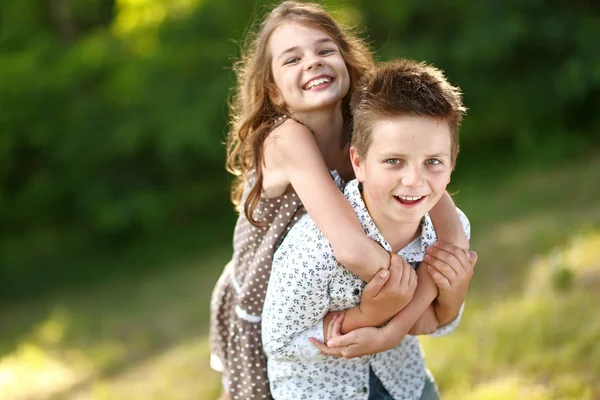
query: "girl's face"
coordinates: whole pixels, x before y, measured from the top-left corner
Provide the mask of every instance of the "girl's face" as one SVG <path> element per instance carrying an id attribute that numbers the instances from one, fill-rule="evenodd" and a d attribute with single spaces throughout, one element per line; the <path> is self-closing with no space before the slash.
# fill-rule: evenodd
<path id="1" fill-rule="evenodd" d="M 347 67 L 335 42 L 324 31 L 293 22 L 285 22 L 274 30 L 269 40 L 268 49 L 272 58 L 271 68 L 275 84 L 279 90 L 279 94 L 283 99 L 287 111 L 292 114 L 333 107 L 340 103 L 349 90 L 350 86 L 350 79 Z"/>

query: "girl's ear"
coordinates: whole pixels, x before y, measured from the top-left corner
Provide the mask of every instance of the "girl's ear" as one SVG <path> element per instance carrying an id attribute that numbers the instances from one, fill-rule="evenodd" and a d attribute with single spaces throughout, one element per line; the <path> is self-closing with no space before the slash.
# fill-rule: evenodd
<path id="1" fill-rule="evenodd" d="M 357 149 L 353 146 L 351 146 L 349 151 L 352 165 L 355 175 L 356 179 L 360 182 L 364 182 L 365 178 L 364 164 L 359 155 Z"/>

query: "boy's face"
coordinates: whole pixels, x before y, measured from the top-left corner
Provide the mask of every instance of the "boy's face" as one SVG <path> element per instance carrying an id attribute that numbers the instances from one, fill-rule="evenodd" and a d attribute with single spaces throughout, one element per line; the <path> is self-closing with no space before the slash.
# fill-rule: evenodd
<path id="1" fill-rule="evenodd" d="M 362 194 L 368 210 L 376 224 L 391 227 L 398 223 L 418 223 L 425 214 L 430 211 L 444 193 L 449 182 L 452 169 L 450 153 L 451 149 L 450 130 L 448 123 L 425 117 L 403 117 L 383 119 L 375 123 L 371 136 L 371 144 L 364 158 L 359 158 L 355 148 L 351 147 L 350 154 L 356 177 L 362 183 L 363 189 Z"/>

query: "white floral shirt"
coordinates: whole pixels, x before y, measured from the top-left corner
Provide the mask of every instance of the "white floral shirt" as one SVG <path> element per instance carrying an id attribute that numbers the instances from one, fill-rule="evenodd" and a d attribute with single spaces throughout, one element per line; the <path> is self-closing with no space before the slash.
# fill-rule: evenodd
<path id="1" fill-rule="evenodd" d="M 324 355 L 308 341 L 311 336 L 323 341 L 323 319 L 328 312 L 348 309 L 359 304 L 365 282 L 337 262 L 329 242 L 319 230 L 308 214 L 296 223 L 282 243 L 275 254 L 263 312 L 262 337 L 264 348 L 268 358 L 268 373 L 272 395 L 276 400 L 301 399 L 367 399 L 369 394 L 369 366 L 395 400 L 419 399 L 423 390 L 426 372 L 423 354 L 417 337 L 407 335 L 397 347 L 384 352 L 348 360 Z M 345 194 L 355 211 L 366 234 L 390 252 L 390 247 L 375 225 L 367 210 L 361 195 L 357 181 L 353 180 L 345 187 Z M 426 248 L 437 240 L 430 218 L 427 214 L 421 222 L 421 235 L 397 253 L 415 267 L 424 257 Z M 451 332 L 458 326 L 464 307 L 464 303 L 457 318 L 447 325 L 438 329 L 432 336 L 442 336 Z M 465 215 L 459 210 L 466 235 L 470 236 L 470 225 Z"/>

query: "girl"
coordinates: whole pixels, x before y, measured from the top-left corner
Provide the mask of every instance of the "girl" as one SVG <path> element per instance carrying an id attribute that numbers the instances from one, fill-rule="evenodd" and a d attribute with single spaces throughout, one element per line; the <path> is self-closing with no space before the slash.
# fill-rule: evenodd
<path id="1" fill-rule="evenodd" d="M 335 169 L 345 180 L 353 176 L 348 152 L 351 121 L 349 101 L 359 78 L 373 67 L 372 55 L 365 43 L 342 28 L 319 5 L 285 1 L 268 14 L 235 67 L 239 84 L 231 108 L 232 127 L 228 139 L 228 171 L 238 177 L 232 189 L 232 199 L 240 213 L 234 232 L 234 254 L 214 289 L 211 305 L 211 365 L 222 372 L 225 391 L 233 399 L 270 399 L 265 360 L 261 343 L 261 315 L 274 251 L 287 231 L 305 212 L 309 212 L 320 229 L 330 241 L 336 260 L 368 282 L 380 269 L 390 267 L 390 254 L 366 236 L 352 208 L 328 172 Z M 455 207 L 447 193 L 431 213 L 439 237 L 462 247 L 468 247 Z"/>

